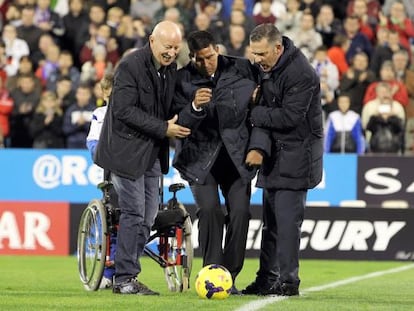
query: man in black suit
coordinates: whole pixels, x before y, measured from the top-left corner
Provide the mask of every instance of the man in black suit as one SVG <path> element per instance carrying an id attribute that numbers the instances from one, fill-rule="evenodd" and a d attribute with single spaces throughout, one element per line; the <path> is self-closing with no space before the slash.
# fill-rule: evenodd
<path id="1" fill-rule="evenodd" d="M 234 281 L 243 266 L 250 215 L 251 180 L 255 175 L 255 169 L 244 166 L 250 131 L 247 120 L 251 98 L 256 86 L 250 62 L 246 59 L 220 55 L 212 34 L 206 31 L 196 31 L 189 34 L 187 40 L 192 60 L 189 64 L 178 71 L 175 104 L 183 108 L 179 114 L 179 123 L 190 128 L 192 133 L 189 137 L 178 140 L 174 162 L 174 166 L 189 183 L 197 206 L 197 213 L 199 220 L 199 240 L 203 258 L 203 265 L 212 264 L 221 264 L 229 270 Z M 220 207 L 219 187 L 225 200 L 225 208 Z M 224 228 L 226 228 L 224 249 L 222 245 Z M 239 293 L 234 285 L 232 294 Z"/>
<path id="2" fill-rule="evenodd" d="M 125 294 L 158 295 L 135 278 L 141 271 L 139 259 L 142 253 L 158 210 L 159 202 L 159 177 L 168 172 L 169 147 L 168 138 L 174 137 L 183 138 L 190 134 L 190 130 L 175 123 L 178 118 L 170 113 L 176 77 L 176 66 L 175 61 L 182 42 L 181 31 L 175 23 L 164 21 L 156 25 L 146 46 L 129 54 L 122 59 L 115 73 L 112 97 L 105 119 L 95 156 L 95 163 L 111 173 L 111 180 L 118 195 L 121 211 L 115 260 L 115 283 L 113 287 L 113 293 Z"/>

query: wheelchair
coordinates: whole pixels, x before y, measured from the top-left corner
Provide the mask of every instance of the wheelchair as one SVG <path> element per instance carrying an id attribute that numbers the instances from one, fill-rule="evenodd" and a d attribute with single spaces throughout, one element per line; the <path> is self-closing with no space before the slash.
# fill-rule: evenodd
<path id="1" fill-rule="evenodd" d="M 189 289 L 189 280 L 192 267 L 193 249 L 191 238 L 192 224 L 190 217 L 184 206 L 177 200 L 176 193 L 180 190 L 185 188 L 184 184 L 180 183 L 169 185 L 169 192 L 174 193 L 165 205 L 163 201 L 163 187 L 161 182 L 160 191 L 161 201 L 158 213 L 155 220 L 149 240 L 143 252 L 156 262 L 163 270 L 168 289 L 173 292 L 182 292 Z M 120 210 L 111 203 L 111 198 L 114 194 L 113 185 L 108 181 L 104 181 L 97 186 L 103 193 L 103 198 L 91 200 L 81 216 L 77 239 L 77 250 L 78 268 L 80 279 L 85 289 L 89 291 L 94 291 L 98 289 L 102 278 L 105 267 L 114 267 L 115 263 L 110 257 L 111 245 L 114 241 L 118 231 Z"/>

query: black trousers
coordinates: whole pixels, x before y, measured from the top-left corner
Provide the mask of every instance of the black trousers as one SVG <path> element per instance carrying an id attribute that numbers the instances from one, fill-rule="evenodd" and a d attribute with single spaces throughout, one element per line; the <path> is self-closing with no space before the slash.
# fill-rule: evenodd
<path id="1" fill-rule="evenodd" d="M 250 215 L 250 207 L 251 185 L 243 183 L 237 170 L 223 147 L 204 184 L 203 185 L 192 183 L 191 188 L 197 207 L 198 224 L 199 232 L 199 244 L 202 252 L 203 262 L 203 266 L 210 264 L 220 264 L 226 267 L 230 272 L 234 280 L 243 267 Z M 223 209 L 220 203 L 219 187 L 225 200 L 225 206 Z M 223 235 L 225 231 L 224 244 L 223 248 Z"/>
<path id="2" fill-rule="evenodd" d="M 260 267 L 256 278 L 266 281 L 274 282 L 275 281 L 298 287 L 300 282 L 299 273 L 299 256 L 301 227 L 304 218 L 307 190 L 287 190 L 265 189 L 263 193 L 263 217 L 262 240 L 260 258 Z"/>

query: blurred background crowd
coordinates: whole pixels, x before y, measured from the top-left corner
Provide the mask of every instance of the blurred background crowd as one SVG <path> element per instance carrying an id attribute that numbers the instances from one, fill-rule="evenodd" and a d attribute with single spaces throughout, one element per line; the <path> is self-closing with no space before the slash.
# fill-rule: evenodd
<path id="1" fill-rule="evenodd" d="M 0 148 L 86 148 L 85 141 L 88 133 L 93 110 L 104 103 L 99 82 L 106 73 L 113 71 L 122 56 L 132 49 L 141 47 L 147 43 L 148 35 L 156 23 L 162 20 L 170 20 L 179 24 L 184 36 L 194 30 L 207 30 L 213 33 L 223 54 L 247 58 L 254 61 L 249 51 L 249 33 L 258 23 L 273 23 L 301 49 L 320 77 L 325 124 L 325 151 L 337 153 L 377 153 L 412 154 L 414 145 L 414 6 L 413 0 L 232 0 L 214 1 L 204 0 L 0 0 L 0 27 L 2 38 L 0 42 Z M 189 60 L 185 39 L 178 61 L 179 67 L 185 65 Z"/>

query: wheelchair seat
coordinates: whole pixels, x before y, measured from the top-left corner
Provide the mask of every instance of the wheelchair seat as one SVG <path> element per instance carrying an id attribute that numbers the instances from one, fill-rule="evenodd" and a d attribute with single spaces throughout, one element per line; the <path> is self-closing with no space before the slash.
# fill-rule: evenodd
<path id="1" fill-rule="evenodd" d="M 174 226 L 178 224 L 183 224 L 185 220 L 189 215 L 184 209 L 178 208 L 173 208 L 175 209 L 171 209 L 159 210 L 153 225 L 152 230 L 156 231 L 165 229 Z"/>

